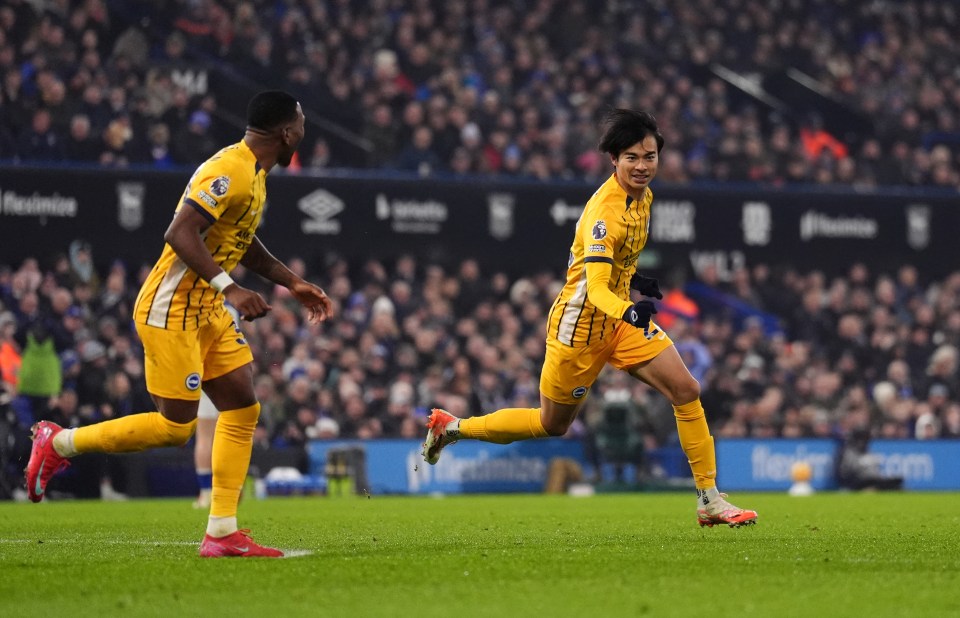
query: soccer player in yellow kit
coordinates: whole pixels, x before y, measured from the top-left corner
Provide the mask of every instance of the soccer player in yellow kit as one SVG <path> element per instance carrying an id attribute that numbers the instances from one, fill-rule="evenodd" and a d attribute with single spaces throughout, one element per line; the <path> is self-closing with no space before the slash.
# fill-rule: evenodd
<path id="1" fill-rule="evenodd" d="M 239 263 L 267 279 L 286 288 L 307 309 L 311 320 L 322 321 L 331 316 L 332 304 L 322 289 L 302 279 L 267 251 L 256 235 L 266 201 L 266 174 L 276 165 L 287 167 L 304 135 L 304 114 L 296 98 L 282 91 L 267 91 L 256 94 L 249 103 L 246 133 L 240 142 L 224 148 L 201 165 L 190 179 L 167 231 L 162 254 L 140 290 L 134 310 L 135 325 L 145 350 L 145 381 L 158 410 L 67 430 L 44 420 L 33 427 L 34 441 L 26 472 L 28 495 L 34 503 L 42 500 L 49 477 L 69 464 L 68 458 L 87 452 L 118 453 L 185 444 L 195 432 L 201 388 L 221 413 L 213 438 L 211 508 L 206 532 L 199 551 L 201 557 L 280 557 L 283 552 L 254 543 L 247 530 L 239 530 L 236 517 L 240 491 L 250 463 L 253 433 L 261 410 L 253 389 L 253 354 L 223 303 L 227 300 L 245 320 L 255 320 L 272 309 L 262 296 L 233 282 L 228 273 Z"/>
<path id="2" fill-rule="evenodd" d="M 657 311 L 653 300 L 630 301 L 630 288 L 637 289 L 643 296 L 662 298 L 657 280 L 636 274 L 637 257 L 647 241 L 653 196 L 649 186 L 657 171 L 663 138 L 653 117 L 646 112 L 618 109 L 611 112 L 598 149 L 608 154 L 615 171 L 589 200 L 579 220 L 569 258 L 566 282 L 553 304 L 547 322 L 547 352 L 540 379 L 541 407 L 531 409 L 507 408 L 479 417 L 459 419 L 440 409 L 432 410 L 422 454 L 428 463 L 437 464 L 442 448 L 458 440 L 473 439 L 504 444 L 519 440 L 564 435 L 581 408 L 587 394 L 602 368 L 608 363 L 655 388 L 673 403 L 680 441 L 693 473 L 697 490 L 697 514 L 700 525 L 728 524 L 733 527 L 756 523 L 757 513 L 733 506 L 717 491 L 715 450 L 700 400 L 700 385 L 689 372 L 668 336 L 650 319 Z"/>

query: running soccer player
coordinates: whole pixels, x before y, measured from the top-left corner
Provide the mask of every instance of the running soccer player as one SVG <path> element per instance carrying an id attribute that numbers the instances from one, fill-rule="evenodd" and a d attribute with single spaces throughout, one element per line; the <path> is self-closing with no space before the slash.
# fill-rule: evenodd
<path id="1" fill-rule="evenodd" d="M 541 408 L 510 408 L 462 420 L 441 409 L 432 410 L 422 453 L 426 462 L 436 464 L 444 447 L 464 438 L 504 444 L 527 439 L 564 435 L 576 417 L 602 368 L 608 363 L 655 388 L 672 402 L 680 440 L 693 473 L 697 494 L 697 516 L 700 526 L 727 524 L 733 527 L 756 523 L 758 513 L 733 506 L 717 491 L 715 450 L 700 400 L 700 385 L 689 372 L 669 337 L 651 318 L 658 311 L 652 299 L 630 302 L 631 287 L 647 297 L 662 298 L 657 280 L 636 273 L 637 257 L 647 242 L 653 195 L 648 185 L 655 177 L 664 140 L 652 115 L 645 112 L 617 109 L 610 113 L 598 148 L 609 155 L 615 173 L 591 196 L 578 222 L 569 258 L 566 281 L 550 311 L 547 323 L 546 356 L 540 379 Z"/>
<path id="2" fill-rule="evenodd" d="M 241 489 L 250 462 L 253 434 L 261 408 L 253 389 L 252 352 L 223 303 L 227 300 L 244 320 L 256 320 L 272 309 L 262 296 L 235 283 L 228 274 L 238 263 L 286 289 L 307 309 L 312 322 L 331 318 L 332 304 L 322 289 L 302 279 L 267 251 L 256 235 L 266 201 L 266 174 L 276 165 L 287 167 L 304 135 L 304 114 L 296 98 L 282 91 L 265 91 L 254 96 L 248 104 L 247 127 L 242 140 L 219 151 L 198 168 L 187 185 L 171 223 L 164 235 L 165 245 L 159 259 L 139 292 L 133 318 L 145 352 L 145 379 L 157 410 L 69 430 L 45 421 L 33 425 L 34 442 L 26 471 L 28 495 L 34 503 L 42 500 L 50 476 L 68 465 L 70 457 L 89 452 L 118 453 L 185 444 L 194 433 L 201 387 L 221 413 L 213 438 L 211 507 L 206 533 L 198 551 L 201 557 L 280 557 L 283 552 L 254 543 L 247 530 L 238 530 L 237 509 Z"/>

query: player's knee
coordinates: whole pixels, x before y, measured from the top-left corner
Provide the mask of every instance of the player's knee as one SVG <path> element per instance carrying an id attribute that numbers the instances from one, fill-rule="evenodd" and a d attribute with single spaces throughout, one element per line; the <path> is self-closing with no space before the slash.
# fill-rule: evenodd
<path id="1" fill-rule="evenodd" d="M 572 420 L 553 418 L 549 418 L 542 421 L 545 429 L 549 437 L 559 437 L 565 435 L 572 421 Z"/>
<path id="2" fill-rule="evenodd" d="M 197 422 L 195 419 L 191 422 L 184 424 L 167 421 L 166 426 L 167 442 L 166 446 L 182 446 L 186 444 L 194 434 Z"/>
<path id="3" fill-rule="evenodd" d="M 677 382 L 672 389 L 672 401 L 674 405 L 683 405 L 691 402 L 699 398 L 701 394 L 701 388 L 699 382 L 691 376 L 687 379 Z"/>

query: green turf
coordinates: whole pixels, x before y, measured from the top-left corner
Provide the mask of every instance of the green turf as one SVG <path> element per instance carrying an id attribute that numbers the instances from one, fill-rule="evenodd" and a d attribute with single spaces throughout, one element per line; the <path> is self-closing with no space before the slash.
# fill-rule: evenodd
<path id="1" fill-rule="evenodd" d="M 308 550 L 312 554 L 283 560 L 243 559 L 200 560 L 195 554 L 206 516 L 191 509 L 188 500 L 133 501 L 124 503 L 56 502 L 41 505 L 0 503 L 0 616 L 109 616 L 113 615 L 300 616 L 500 616 L 816 616 L 960 616 L 960 497 L 956 494 L 822 494 L 803 499 L 776 494 L 736 494 L 734 502 L 758 509 L 761 523 L 753 527 L 700 529 L 694 520 L 692 495 L 635 493 L 579 498 L 535 496 L 479 496 L 432 498 L 278 498 L 241 504 L 241 523 L 252 528 L 257 540 L 289 550 Z"/>

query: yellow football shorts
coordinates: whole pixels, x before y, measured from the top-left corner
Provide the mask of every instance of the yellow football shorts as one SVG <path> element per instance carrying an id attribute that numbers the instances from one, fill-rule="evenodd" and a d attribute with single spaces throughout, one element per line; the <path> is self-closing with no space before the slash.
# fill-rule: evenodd
<path id="1" fill-rule="evenodd" d="M 210 322 L 195 330 L 183 331 L 169 330 L 138 323 L 136 328 L 144 347 L 146 384 L 148 392 L 159 397 L 187 400 L 200 400 L 202 382 L 222 376 L 253 361 L 252 353 L 243 335 L 228 311 L 221 311 Z"/>
<path id="2" fill-rule="evenodd" d="M 604 340 L 581 347 L 570 347 L 548 336 L 546 354 L 540 380 L 540 391 L 550 400 L 564 404 L 576 404 L 583 400 L 602 369 L 608 362 L 615 368 L 623 370 L 654 358 L 674 343 L 655 323 L 651 323 L 650 340 L 645 336 L 643 330 L 621 321 L 612 334 Z"/>

